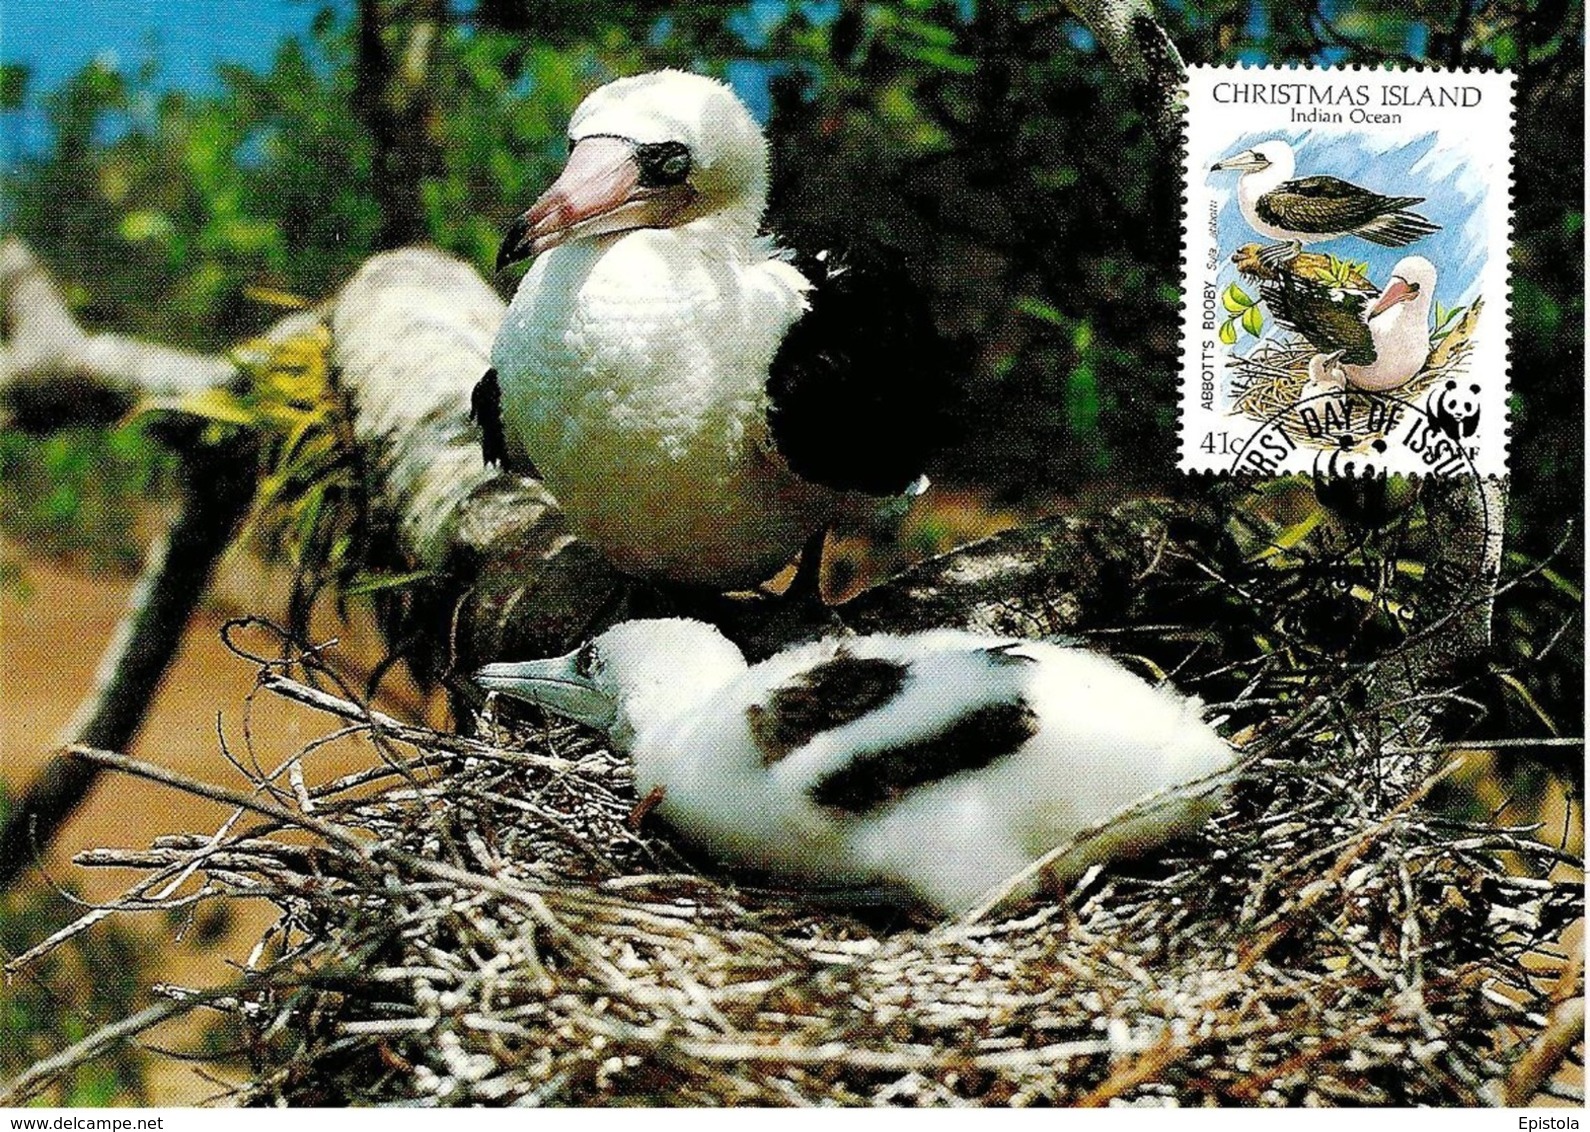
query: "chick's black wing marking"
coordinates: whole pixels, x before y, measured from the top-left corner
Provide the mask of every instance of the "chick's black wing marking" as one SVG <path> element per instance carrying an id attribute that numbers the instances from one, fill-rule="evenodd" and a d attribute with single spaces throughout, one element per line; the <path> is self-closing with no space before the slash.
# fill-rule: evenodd
<path id="1" fill-rule="evenodd" d="M 1037 659 L 1030 655 L 1016 651 L 1024 645 L 1024 641 L 1014 640 L 979 650 L 990 665 L 997 667 L 1031 665 L 1037 663 Z"/>
<path id="2" fill-rule="evenodd" d="M 882 707 L 897 696 L 907 680 L 907 665 L 883 658 L 857 658 L 842 650 L 835 657 L 801 673 L 771 692 L 765 704 L 754 704 L 746 711 L 752 736 L 762 753 L 764 766 L 777 762 L 821 733 L 845 725 Z"/>
<path id="3" fill-rule="evenodd" d="M 851 248 L 822 255 L 796 255 L 793 262 L 814 285 L 807 295 L 809 308 L 787 333 L 771 365 L 767 383 L 770 429 L 779 453 L 798 475 L 831 488 L 881 495 L 900 493 L 924 472 L 931 457 L 950 440 L 958 406 L 957 351 L 939 336 L 924 296 L 904 267 L 883 252 Z"/>
<path id="4" fill-rule="evenodd" d="M 815 804 L 853 814 L 864 814 L 892 803 L 913 789 L 967 771 L 980 769 L 1023 747 L 1039 730 L 1038 716 L 1024 698 L 984 705 L 959 716 L 939 732 L 908 744 L 860 754 L 845 765 L 820 778 L 809 791 Z"/>

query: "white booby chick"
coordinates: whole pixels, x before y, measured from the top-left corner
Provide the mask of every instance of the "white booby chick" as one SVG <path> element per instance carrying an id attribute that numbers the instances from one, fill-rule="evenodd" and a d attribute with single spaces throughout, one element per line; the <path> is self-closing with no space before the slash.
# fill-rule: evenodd
<path id="1" fill-rule="evenodd" d="M 475 675 L 480 685 L 605 730 L 616 747 L 633 755 L 637 793 L 661 797 L 656 812 L 683 838 L 729 868 L 751 870 L 791 886 L 964 911 L 1049 851 L 1152 793 L 1214 775 L 1232 763 L 1232 751 L 1202 719 L 1198 701 L 1147 683 L 1107 658 L 1077 648 L 949 630 L 831 639 L 794 647 L 753 666 L 716 629 L 697 621 L 674 619 L 622 622 L 565 658 L 488 666 Z M 1145 849 L 1200 826 L 1218 804 L 1219 790 L 1205 784 L 1155 802 L 1057 863 L 1049 880 L 1067 881 L 1095 862 Z"/>
<path id="2" fill-rule="evenodd" d="M 1409 210 L 1424 197 L 1386 196 L 1335 177 L 1318 175 L 1294 179 L 1295 156 L 1289 143 L 1274 138 L 1214 164 L 1210 171 L 1241 170 L 1237 192 L 1240 211 L 1249 225 L 1263 235 L 1299 249 L 1301 245 L 1352 235 L 1386 247 L 1400 247 L 1439 230 L 1440 226 Z"/>
<path id="3" fill-rule="evenodd" d="M 728 589 L 765 581 L 837 518 L 861 519 L 920 481 L 928 457 L 941 443 L 951 391 L 952 362 L 909 278 L 872 256 L 788 253 L 758 233 L 767 195 L 768 149 L 760 129 L 731 88 L 707 77 L 668 70 L 611 82 L 584 99 L 569 122 L 570 157 L 560 177 L 508 231 L 497 266 L 535 255 L 496 338 L 491 369 L 473 398 L 487 458 L 539 476 L 556 496 L 576 534 L 630 574 Z"/>
<path id="4" fill-rule="evenodd" d="M 1342 291 L 1284 274 L 1278 282 L 1263 285 L 1261 295 L 1278 322 L 1296 331 L 1321 352 L 1339 355 L 1339 366 L 1349 386 L 1373 393 L 1400 388 L 1421 371 L 1430 355 L 1430 316 L 1437 276 L 1435 266 L 1421 256 L 1409 256 L 1397 261 L 1389 283 L 1371 307 L 1364 295 Z"/>
<path id="5" fill-rule="evenodd" d="M 1299 404 L 1321 414 L 1332 411 L 1340 416 L 1347 383 L 1345 372 L 1340 362 L 1341 350 L 1327 354 L 1313 354 L 1307 362 L 1307 378 L 1299 394 Z"/>

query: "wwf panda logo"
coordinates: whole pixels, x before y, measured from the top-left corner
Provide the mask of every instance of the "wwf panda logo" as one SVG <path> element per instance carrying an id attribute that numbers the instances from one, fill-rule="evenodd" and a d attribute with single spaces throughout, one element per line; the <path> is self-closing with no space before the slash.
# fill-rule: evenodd
<path id="1" fill-rule="evenodd" d="M 1427 403 L 1428 413 L 1433 424 L 1454 441 L 1475 436 L 1480 418 L 1480 386 L 1476 384 L 1461 385 L 1457 380 L 1449 380 L 1431 394 Z"/>

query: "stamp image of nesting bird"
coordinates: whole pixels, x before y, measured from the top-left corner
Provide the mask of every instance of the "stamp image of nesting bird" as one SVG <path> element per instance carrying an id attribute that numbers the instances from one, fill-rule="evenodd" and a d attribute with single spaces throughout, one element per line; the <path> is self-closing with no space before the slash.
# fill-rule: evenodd
<path id="1" fill-rule="evenodd" d="M 1439 300 L 1440 272 L 1427 258 L 1415 255 L 1399 258 L 1382 287 L 1369 283 L 1362 267 L 1324 256 L 1325 265 L 1312 261 L 1252 265 L 1243 275 L 1257 281 L 1256 298 L 1234 283 L 1221 296 L 1228 309 L 1237 308 L 1253 322 L 1262 322 L 1261 306 L 1271 317 L 1271 329 L 1246 353 L 1233 353 L 1229 363 L 1241 387 L 1235 410 L 1258 420 L 1269 420 L 1294 405 L 1332 416 L 1328 437 L 1313 436 L 1299 423 L 1297 440 L 1335 444 L 1347 422 L 1346 399 L 1349 395 L 1389 394 L 1407 402 L 1423 397 L 1432 416 L 1441 408 L 1439 390 L 1460 388 L 1472 398 L 1476 392 L 1465 370 L 1484 303 L 1477 298 L 1467 306 L 1444 307 Z M 1470 437 L 1475 427 L 1472 407 L 1462 415 Z"/>
<path id="2" fill-rule="evenodd" d="M 1424 198 L 1380 192 L 1344 178 L 1321 174 L 1297 178 L 1295 150 L 1284 140 L 1270 138 L 1213 164 L 1211 175 L 1237 169 L 1236 206 L 1245 227 L 1278 243 L 1242 242 L 1228 257 L 1238 277 L 1224 287 L 1219 298 L 1227 315 L 1218 332 L 1223 344 L 1234 347 L 1244 335 L 1255 338 L 1256 347 L 1230 355 L 1229 365 L 1238 391 L 1233 410 L 1255 420 L 1272 421 L 1296 406 L 1295 420 L 1282 424 L 1295 440 L 1318 447 L 1339 445 L 1343 436 L 1354 433 L 1350 395 L 1388 394 L 1407 401 L 1448 382 L 1473 385 L 1463 373 L 1483 302 L 1446 306 L 1439 301 L 1440 270 L 1425 254 L 1402 254 L 1379 281 L 1370 263 L 1303 246 L 1356 238 L 1375 247 L 1399 249 L 1442 231 L 1442 225 L 1413 210 Z M 1371 429 L 1355 439 L 1368 443 Z"/>
<path id="3" fill-rule="evenodd" d="M 591 93 L 568 124 L 569 157 L 560 177 L 506 230 L 497 268 L 533 259 L 517 290 L 472 403 L 487 461 L 541 479 L 556 497 L 575 534 L 630 576 L 726 591 L 755 587 L 800 557 L 796 591 L 815 594 L 825 532 L 834 524 L 859 524 L 925 488 L 926 465 L 945 437 L 957 396 L 953 349 L 940 338 L 923 294 L 890 254 L 873 247 L 789 248 L 761 228 L 769 190 L 769 147 L 760 127 L 730 86 L 708 77 L 667 70 L 617 80 Z"/>
<path id="4" fill-rule="evenodd" d="M 621 622 L 565 657 L 488 665 L 474 676 L 481 687 L 599 729 L 633 759 L 637 797 L 680 839 L 725 872 L 748 875 L 824 902 L 907 906 L 939 914 L 965 913 L 993 895 L 1014 897 L 1065 884 L 1093 865 L 1144 852 L 1199 828 L 1221 802 L 1235 753 L 1204 718 L 1200 701 L 1145 681 L 1116 662 L 1086 649 L 956 630 L 831 638 L 794 646 L 752 666 L 716 628 L 692 619 Z"/>

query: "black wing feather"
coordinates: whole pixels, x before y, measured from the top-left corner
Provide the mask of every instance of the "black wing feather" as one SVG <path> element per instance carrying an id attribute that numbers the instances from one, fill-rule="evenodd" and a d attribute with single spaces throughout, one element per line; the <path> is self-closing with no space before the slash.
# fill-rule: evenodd
<path id="1" fill-rule="evenodd" d="M 497 371 L 492 367 L 486 371 L 471 393 L 469 418 L 479 424 L 481 432 L 481 444 L 483 461 L 487 467 L 496 466 L 508 467 L 515 473 L 541 479 L 541 473 L 526 455 L 510 462 L 506 436 L 501 417 L 501 390 Z"/>
<path id="2" fill-rule="evenodd" d="M 481 430 L 481 443 L 483 460 L 488 467 L 505 464 L 507 456 L 506 441 L 501 418 L 501 392 L 497 372 L 494 368 L 489 368 L 472 390 L 469 415 L 471 420 L 477 422 Z"/>
<path id="3" fill-rule="evenodd" d="M 883 707 L 900 693 L 909 672 L 906 664 L 883 658 L 858 658 L 841 649 L 834 657 L 803 672 L 773 690 L 764 704 L 752 704 L 747 710 L 748 724 L 766 766 L 778 761 L 822 733 L 845 725 Z"/>
<path id="4" fill-rule="evenodd" d="M 1265 222 L 1292 232 L 1314 234 L 1355 233 L 1388 246 L 1399 246 L 1436 230 L 1440 227 L 1407 210 L 1425 199 L 1418 197 L 1388 197 L 1332 176 L 1311 176 L 1285 182 L 1255 202 L 1255 211 Z"/>
<path id="5" fill-rule="evenodd" d="M 1264 283 L 1261 287 L 1261 297 L 1278 323 L 1296 332 L 1322 353 L 1343 351 L 1341 362 L 1352 365 L 1370 365 L 1378 355 L 1364 316 L 1365 297 L 1357 292 L 1336 291 L 1283 270 L 1278 281 Z"/>
<path id="6" fill-rule="evenodd" d="M 832 488 L 881 495 L 899 494 L 926 470 L 930 458 L 948 443 L 958 416 L 957 351 L 939 336 L 925 298 L 897 259 L 882 251 L 850 247 L 824 256 L 795 254 L 794 263 L 812 283 L 808 310 L 788 332 L 771 365 L 767 383 L 770 429 L 778 452 L 799 476 Z"/>
<path id="7" fill-rule="evenodd" d="M 935 734 L 906 745 L 864 753 L 818 780 L 808 794 L 817 805 L 856 814 L 866 813 L 892 803 L 911 790 L 967 771 L 980 769 L 1023 747 L 1039 730 L 1038 716 L 1025 700 L 1019 698 L 1013 701 L 987 704 L 966 713 Z"/>

